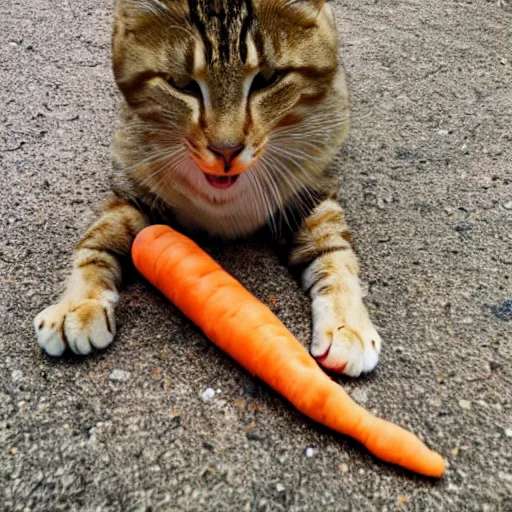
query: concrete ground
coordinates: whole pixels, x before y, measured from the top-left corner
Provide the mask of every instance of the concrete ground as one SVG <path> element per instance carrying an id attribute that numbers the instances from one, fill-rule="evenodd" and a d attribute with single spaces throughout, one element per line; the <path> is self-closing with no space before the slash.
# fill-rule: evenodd
<path id="1" fill-rule="evenodd" d="M 118 98 L 108 62 L 112 1 L 3 0 L 0 4 L 0 278 L 0 509 L 8 511 L 349 511 L 512 511 L 512 311 L 512 181 L 512 8 L 483 0 L 339 0 L 333 3 L 341 26 L 345 60 L 353 95 L 354 129 L 338 164 L 344 180 L 340 195 L 354 230 L 368 292 L 367 303 L 386 343 L 380 365 L 372 376 L 354 381 L 339 379 L 343 386 L 371 411 L 410 429 L 445 456 L 450 466 L 439 483 L 418 477 L 376 460 L 354 442 L 314 425 L 217 350 L 180 314 L 140 281 L 129 285 L 118 310 L 119 336 L 108 351 L 87 359 L 50 360 L 35 345 L 31 322 L 35 314 L 58 297 L 74 243 L 108 192 L 106 177 Z M 256 240 L 212 250 L 216 258 L 265 303 L 278 299 L 277 314 L 305 345 L 310 338 L 309 303 L 269 249 Z M 204 402 L 200 395 L 209 387 L 219 391 L 211 402 Z"/>

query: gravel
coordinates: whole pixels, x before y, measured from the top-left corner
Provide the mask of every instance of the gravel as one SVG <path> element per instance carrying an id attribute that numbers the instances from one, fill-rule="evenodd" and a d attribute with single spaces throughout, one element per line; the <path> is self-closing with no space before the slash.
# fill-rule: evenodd
<path id="1" fill-rule="evenodd" d="M 349 393 L 364 389 L 365 408 L 414 432 L 445 456 L 450 466 L 439 483 L 418 477 L 374 459 L 358 444 L 315 425 L 213 347 L 185 318 L 140 280 L 128 285 L 118 308 L 118 339 L 104 352 L 85 358 L 48 359 L 36 346 L 31 323 L 35 314 L 58 298 L 74 244 L 108 193 L 107 173 L 118 98 L 109 64 L 112 1 L 8 0 L 0 3 L 0 276 L 0 509 L 8 511 L 273 511 L 512 511 L 512 323 L 496 311 L 512 298 L 512 217 L 506 206 L 512 198 L 512 117 L 511 6 L 493 1 L 440 0 L 334 1 L 352 94 L 353 109 L 352 134 L 337 163 L 343 180 L 339 195 L 355 235 L 370 311 L 385 341 L 381 362 L 375 374 L 356 381 L 338 379 Z M 274 307 L 279 317 L 305 345 L 310 340 L 310 303 L 264 242 L 253 240 L 225 246 L 208 246 L 211 253 L 255 295 Z M 206 404 L 200 395 L 208 388 L 223 390 Z M 314 447 L 315 457 L 305 457 L 307 446 Z M 471 409 L 460 407 L 459 400 L 471 401 Z"/>
<path id="2" fill-rule="evenodd" d="M 131 377 L 131 372 L 117 369 L 113 371 L 109 374 L 109 379 L 114 382 L 127 382 Z"/>

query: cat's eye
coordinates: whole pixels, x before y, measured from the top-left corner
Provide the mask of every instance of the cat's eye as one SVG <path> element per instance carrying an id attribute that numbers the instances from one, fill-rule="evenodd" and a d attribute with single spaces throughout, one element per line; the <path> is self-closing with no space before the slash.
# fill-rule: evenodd
<path id="1" fill-rule="evenodd" d="M 275 69 L 271 68 L 263 68 L 254 78 L 250 90 L 250 94 L 266 89 L 277 83 L 280 80 L 281 76 Z"/>
<path id="2" fill-rule="evenodd" d="M 197 81 L 189 78 L 185 78 L 175 79 L 171 77 L 167 77 L 167 82 L 175 89 L 185 94 L 200 98 L 202 97 L 201 89 Z"/>

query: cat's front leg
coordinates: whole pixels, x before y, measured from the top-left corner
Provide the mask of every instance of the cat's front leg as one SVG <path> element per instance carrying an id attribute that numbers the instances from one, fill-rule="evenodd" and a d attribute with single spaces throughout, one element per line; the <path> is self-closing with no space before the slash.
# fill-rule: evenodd
<path id="1" fill-rule="evenodd" d="M 136 208 L 115 197 L 109 203 L 100 217 L 86 232 L 77 246 L 73 259 L 73 267 L 64 293 L 57 304 L 52 305 L 37 315 L 34 324 L 38 344 L 51 356 L 61 356 L 68 346 L 76 354 L 87 355 L 94 349 L 102 349 L 108 346 L 113 340 L 116 328 L 114 312 L 122 275 L 122 260 L 129 257 L 132 242 L 136 234 L 147 225 L 147 220 Z"/>
<path id="2" fill-rule="evenodd" d="M 321 203 L 305 221 L 303 225 L 295 235 L 293 248 L 290 254 L 290 264 L 303 266 L 302 285 L 312 298 L 313 330 L 311 353 L 319 363 L 327 369 L 351 376 L 358 376 L 362 373 L 372 371 L 378 362 L 381 345 L 381 339 L 370 319 L 363 301 L 359 278 L 359 265 L 351 244 L 351 239 L 342 209 L 338 203 L 332 200 L 326 200 Z"/>

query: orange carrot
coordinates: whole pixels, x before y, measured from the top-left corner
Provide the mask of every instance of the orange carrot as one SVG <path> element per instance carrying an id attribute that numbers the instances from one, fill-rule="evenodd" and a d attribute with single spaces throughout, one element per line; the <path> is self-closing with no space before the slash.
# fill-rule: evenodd
<path id="1" fill-rule="evenodd" d="M 141 273 L 188 317 L 203 330 L 206 336 L 252 374 L 257 376 L 292 403 L 297 409 L 312 419 L 338 432 L 352 437 L 362 443 L 372 453 L 383 460 L 428 476 L 441 477 L 445 466 L 442 456 L 428 449 L 415 435 L 398 426 L 374 416 L 354 402 L 344 390 L 323 372 L 307 351 L 267 307 L 253 296 L 236 280 L 226 272 L 191 240 L 166 226 L 151 226 L 140 233 L 134 242 L 132 254 L 135 265 Z"/>

